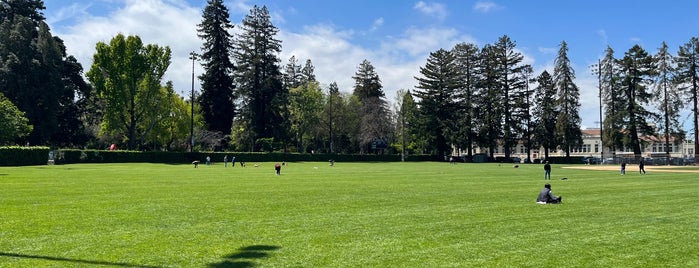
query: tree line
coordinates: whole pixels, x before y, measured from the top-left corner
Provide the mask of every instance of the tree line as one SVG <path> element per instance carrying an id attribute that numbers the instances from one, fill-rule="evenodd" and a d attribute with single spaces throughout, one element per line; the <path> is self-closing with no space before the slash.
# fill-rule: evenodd
<path id="1" fill-rule="evenodd" d="M 563 150 L 567 154 L 582 144 L 579 91 L 565 40 L 560 43 L 553 70 L 535 74 L 516 47 L 516 43 L 505 34 L 494 43 L 481 46 L 465 43 L 431 52 L 415 80 L 415 89 L 400 89 L 392 106 L 386 98 L 380 77 L 370 60 L 361 61 L 352 77 L 355 83 L 350 93 L 342 90 L 333 81 L 326 86 L 316 79 L 312 59 L 301 60 L 293 56 L 283 63 L 279 56 L 283 43 L 275 37 L 279 30 L 273 25 L 267 7 L 254 6 L 238 25 L 234 25 L 222 0 L 209 0 L 203 10 L 201 23 L 197 24 L 198 36 L 202 41 L 201 53 L 192 53 L 192 60 L 201 64 L 205 72 L 197 77 L 202 91 L 193 100 L 176 94 L 171 81 L 162 81 L 171 61 L 170 47 L 143 43 L 139 37 L 118 34 L 109 42 L 97 43 L 92 65 L 83 77 L 83 69 L 73 56 L 67 55 L 62 39 L 52 35 L 43 15 L 43 0 L 3 1 L 0 7 L 0 74 L 1 144 L 31 144 L 64 147 L 105 148 L 114 142 L 124 149 L 145 150 L 216 150 L 356 153 L 451 154 L 453 148 L 461 148 L 470 157 L 478 147 L 492 155 L 501 146 L 509 158 L 515 145 L 522 143 L 528 148 L 544 148 L 545 157 L 553 150 Z M 684 108 L 693 111 L 695 142 L 697 133 L 697 59 L 699 55 L 699 40 L 693 38 L 672 56 L 664 43 L 654 56 L 636 44 L 618 60 L 610 46 L 596 67 L 604 110 L 604 146 L 616 149 L 629 148 L 640 154 L 641 135 L 665 136 L 667 144 L 685 139 L 680 116 Z M 234 27 L 239 27 L 239 34 L 231 34 Z"/>

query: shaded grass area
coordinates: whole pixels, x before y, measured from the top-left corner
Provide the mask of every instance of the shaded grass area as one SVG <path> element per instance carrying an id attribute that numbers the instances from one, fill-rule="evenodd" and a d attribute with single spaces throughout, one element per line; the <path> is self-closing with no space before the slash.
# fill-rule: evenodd
<path id="1" fill-rule="evenodd" d="M 655 172 L 646 175 L 630 174 L 621 177 L 616 171 L 600 171 L 564 169 L 554 165 L 552 185 L 555 194 L 565 196 L 563 205 L 538 205 L 533 202 L 544 183 L 542 165 L 522 165 L 516 169 L 508 165 L 426 163 L 338 163 L 333 168 L 324 163 L 291 163 L 283 168 L 281 177 L 274 175 L 273 163 L 248 164 L 247 168 L 200 165 L 196 170 L 190 165 L 135 164 L 97 164 L 0 168 L 0 244 L 0 267 L 88 266 L 141 267 L 497 267 L 686 267 L 699 266 L 699 179 L 696 174 Z"/>

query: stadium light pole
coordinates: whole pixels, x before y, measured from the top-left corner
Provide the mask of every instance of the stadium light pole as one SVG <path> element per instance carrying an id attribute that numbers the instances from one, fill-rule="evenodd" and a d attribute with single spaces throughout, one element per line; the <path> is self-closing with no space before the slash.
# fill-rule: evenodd
<path id="1" fill-rule="evenodd" d="M 191 102 L 190 133 L 190 152 L 193 152 L 194 142 L 193 132 L 194 122 L 194 97 L 195 91 L 194 93 L 195 74 L 194 69 L 195 65 L 195 61 L 196 61 L 199 55 L 193 51 L 189 53 L 190 57 L 188 58 L 192 60 L 192 70 L 191 89 L 190 104 Z"/>
<path id="2" fill-rule="evenodd" d="M 597 75 L 598 85 L 599 108 L 599 119 L 600 139 L 600 165 L 604 160 L 604 153 L 603 130 L 603 109 L 602 99 L 601 76 L 601 61 L 602 60 L 598 59 L 598 63 L 591 66 L 592 71 L 593 75 Z"/>

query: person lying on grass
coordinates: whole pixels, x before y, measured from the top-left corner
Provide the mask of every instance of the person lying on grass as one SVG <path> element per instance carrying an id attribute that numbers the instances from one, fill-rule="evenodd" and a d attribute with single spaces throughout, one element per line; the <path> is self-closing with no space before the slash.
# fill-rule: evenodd
<path id="1" fill-rule="evenodd" d="M 558 197 L 554 195 L 551 189 L 551 185 L 547 182 L 544 187 L 540 192 L 537 199 L 537 203 L 540 204 L 557 204 L 562 202 L 562 196 L 558 196 Z"/>

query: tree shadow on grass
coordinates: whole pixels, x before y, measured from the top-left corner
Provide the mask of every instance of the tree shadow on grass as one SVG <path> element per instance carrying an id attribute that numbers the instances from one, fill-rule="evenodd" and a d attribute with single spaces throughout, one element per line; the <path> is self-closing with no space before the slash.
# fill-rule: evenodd
<path id="1" fill-rule="evenodd" d="M 106 266 L 130 267 L 137 268 L 165 268 L 161 266 L 144 265 L 128 263 L 115 262 L 99 261 L 91 260 L 75 259 L 49 256 L 33 255 L 14 253 L 0 252 L 0 257 L 9 257 L 31 259 L 38 259 L 51 261 L 62 262 L 66 262 L 78 264 L 105 265 Z"/>
<path id="2" fill-rule="evenodd" d="M 267 252 L 277 250 L 282 247 L 277 246 L 263 245 L 253 245 L 240 248 L 235 252 L 224 257 L 225 260 L 221 261 L 221 262 L 209 264 L 209 268 L 247 268 L 254 267 L 255 263 L 251 260 L 265 258 L 271 255 Z"/>

